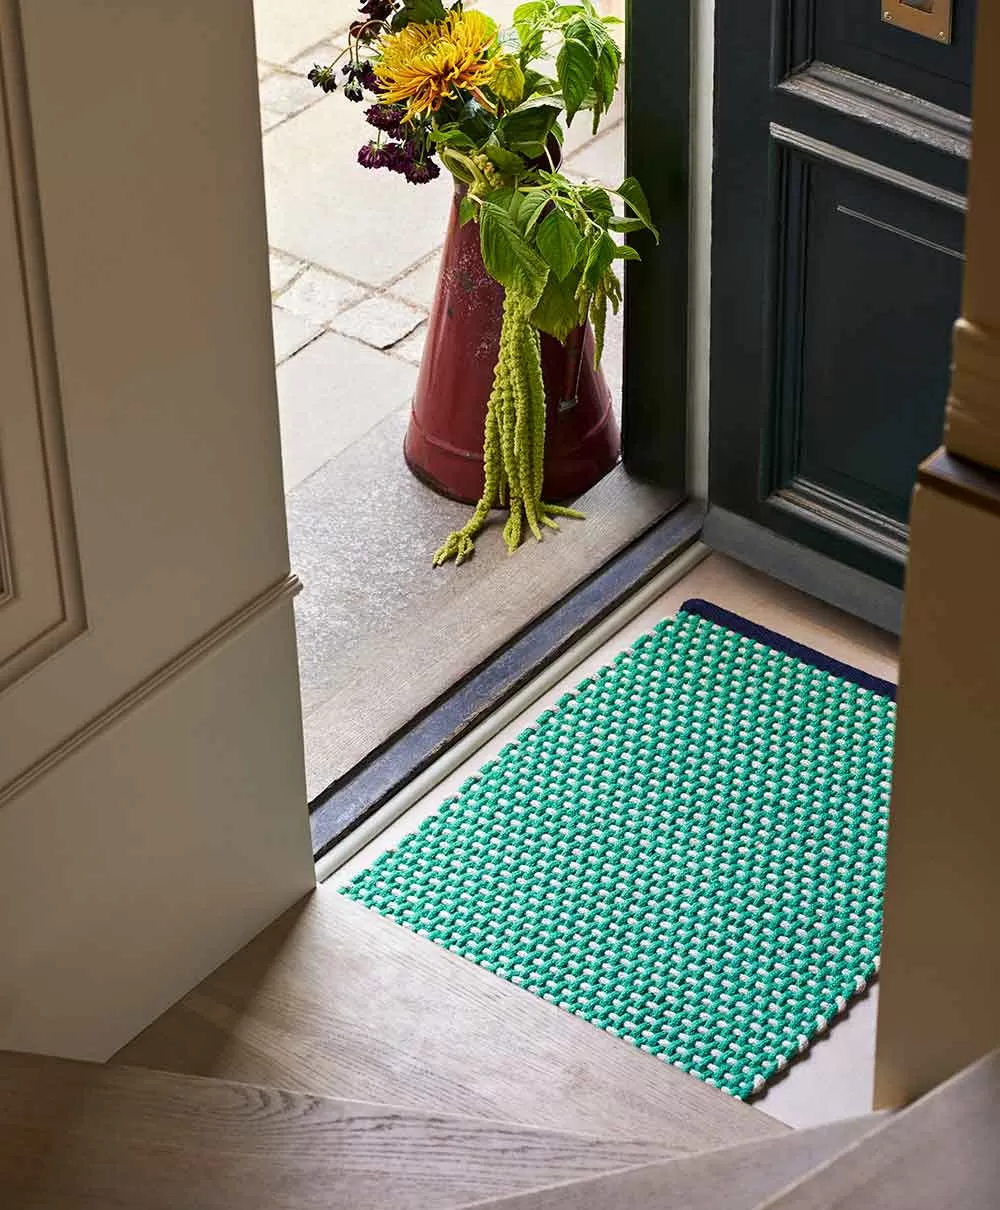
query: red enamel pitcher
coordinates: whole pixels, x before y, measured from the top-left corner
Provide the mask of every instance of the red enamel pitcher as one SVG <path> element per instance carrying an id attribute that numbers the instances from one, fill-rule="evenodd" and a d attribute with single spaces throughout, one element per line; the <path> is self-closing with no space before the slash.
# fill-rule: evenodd
<path id="1" fill-rule="evenodd" d="M 498 357 L 504 289 L 487 273 L 481 255 L 477 223 L 459 224 L 459 206 L 464 187 L 458 186 L 453 201 L 432 312 L 404 447 L 406 462 L 415 475 L 444 496 L 471 503 L 478 501 L 483 491 L 483 440 L 486 410 Z M 572 333 L 564 346 L 544 333 L 541 338 L 542 367 L 546 391 L 546 427 L 543 498 L 552 502 L 575 498 L 591 487 L 617 463 L 620 451 L 620 436 L 604 371 L 594 367 L 594 339 L 589 324 Z"/>

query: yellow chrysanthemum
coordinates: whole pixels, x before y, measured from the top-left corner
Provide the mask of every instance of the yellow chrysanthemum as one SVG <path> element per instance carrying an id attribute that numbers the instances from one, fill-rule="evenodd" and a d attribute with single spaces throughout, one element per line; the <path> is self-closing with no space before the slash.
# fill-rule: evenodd
<path id="1" fill-rule="evenodd" d="M 496 27 L 490 18 L 476 10 L 450 13 L 443 21 L 427 23 L 411 23 L 396 33 L 387 35 L 381 40 L 375 70 L 383 89 L 381 100 L 386 103 L 408 102 L 407 118 L 431 114 L 438 109 L 444 100 L 454 96 L 456 89 L 474 91 L 488 85 L 497 69 L 497 59 L 488 59 L 487 55 L 496 46 Z"/>

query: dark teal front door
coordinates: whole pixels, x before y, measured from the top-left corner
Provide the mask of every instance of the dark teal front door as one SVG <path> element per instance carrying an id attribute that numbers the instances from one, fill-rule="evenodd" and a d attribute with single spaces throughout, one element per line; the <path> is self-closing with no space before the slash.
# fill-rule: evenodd
<path id="1" fill-rule="evenodd" d="M 973 0 L 954 0 L 950 42 L 900 28 L 899 9 L 940 16 L 944 0 L 773 0 L 772 4 L 717 0 L 715 146 L 713 193 L 710 503 L 890 583 L 901 583 L 906 550 L 908 506 L 917 465 L 940 441 L 948 378 L 951 325 L 959 313 L 974 14 Z"/>

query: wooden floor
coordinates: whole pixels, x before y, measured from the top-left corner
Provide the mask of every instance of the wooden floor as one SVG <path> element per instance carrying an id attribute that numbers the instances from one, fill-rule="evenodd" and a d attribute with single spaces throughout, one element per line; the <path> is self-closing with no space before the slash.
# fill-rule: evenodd
<path id="1" fill-rule="evenodd" d="M 566 1184 L 600 1193 L 608 1174 L 633 1173 L 616 1205 L 639 1206 L 635 1196 L 659 1187 L 681 1192 L 720 1190 L 720 1184 L 760 1195 L 786 1185 L 875 1126 L 876 1118 L 782 1136 L 694 1157 L 670 1160 L 655 1143 L 616 1141 L 382 1105 L 319 1098 L 252 1086 L 149 1071 L 0 1052 L 0 1205 L 11 1210 L 113 1210 L 316 1210 L 343 1206 L 355 1210 L 439 1210 Z"/>
<path id="2" fill-rule="evenodd" d="M 870 1115 L 769 1139 L 706 1152 L 686 1158 L 657 1162 L 624 1171 L 579 1180 L 490 1201 L 490 1210 L 758 1210 L 768 1198 L 788 1187 L 880 1127 L 879 1115 Z"/>
<path id="3" fill-rule="evenodd" d="M 652 1139 L 674 1155 L 783 1132 L 783 1125 L 721 1092 L 361 907 L 330 889 L 321 888 L 222 967 L 120 1053 L 113 1062 L 228 1079 L 322 1095 L 409 1106 L 447 1114 L 467 1114 L 614 1139 Z"/>
<path id="4" fill-rule="evenodd" d="M 404 1105 L 438 1113 L 470 1115 L 622 1140 L 649 1139 L 676 1155 L 782 1133 L 783 1124 L 422 939 L 341 896 L 328 884 L 304 901 L 206 980 L 116 1057 L 115 1062 L 225 1078 L 320 1095 Z M 896 640 L 721 557 L 713 555 L 569 678 L 573 684 L 691 596 L 702 596 L 877 675 L 895 678 Z M 351 864 L 367 863 L 452 792 L 448 781 Z M 497 748 L 530 719 L 524 718 L 494 739 Z M 490 747 L 476 757 L 476 765 L 491 755 Z M 462 780 L 470 770 L 461 769 L 450 781 Z M 848 1111 L 866 1112 L 871 1101 Z"/>
<path id="5" fill-rule="evenodd" d="M 652 1143 L 607 1140 L 377 1104 L 325 1099 L 271 1089 L 163 1073 L 0 1052 L 0 1203 L 6 1210 L 127 1207 L 131 1210 L 309 1210 L 339 1206 L 359 1210 L 432 1210 L 646 1164 L 670 1152 Z"/>

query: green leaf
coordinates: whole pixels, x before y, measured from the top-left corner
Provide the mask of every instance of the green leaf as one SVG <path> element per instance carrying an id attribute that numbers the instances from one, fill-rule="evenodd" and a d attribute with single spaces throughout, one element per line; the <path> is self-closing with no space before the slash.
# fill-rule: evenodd
<path id="1" fill-rule="evenodd" d="M 615 315 L 618 314 L 622 296 L 621 285 L 617 276 L 612 270 L 609 270 L 604 279 L 602 287 L 608 297 Z"/>
<path id="2" fill-rule="evenodd" d="M 536 189 L 520 195 L 521 199 L 517 217 L 519 224 L 526 234 L 530 234 L 542 215 L 550 200 L 547 192 L 542 189 Z"/>
<path id="3" fill-rule="evenodd" d="M 543 293 L 531 316 L 532 325 L 564 342 L 572 331 L 580 325 L 582 318 L 576 292 L 581 278 L 578 270 L 562 281 L 550 274 Z"/>
<path id="4" fill-rule="evenodd" d="M 523 99 L 525 84 L 525 76 L 516 58 L 504 58 L 503 63 L 494 74 L 490 83 L 490 87 L 495 95 L 501 99 L 510 108 L 518 106 Z"/>
<path id="5" fill-rule="evenodd" d="M 636 216 L 642 221 L 643 225 L 655 235 L 657 242 L 659 242 L 659 232 L 653 222 L 648 202 L 641 186 L 635 178 L 628 177 L 615 192 L 624 200 Z"/>
<path id="6" fill-rule="evenodd" d="M 593 36 L 589 28 L 587 18 L 581 9 L 567 22 L 563 37 L 575 39 L 584 43 L 590 49 L 595 60 L 599 51 L 599 47 L 595 46 Z"/>
<path id="7" fill-rule="evenodd" d="M 518 154 L 531 163 L 546 161 L 546 144 L 541 142 L 525 142 L 517 144 Z"/>
<path id="8" fill-rule="evenodd" d="M 443 147 L 440 152 L 441 159 L 445 166 L 458 181 L 468 185 L 477 184 L 481 179 L 479 174 L 470 158 L 451 148 Z"/>
<path id="9" fill-rule="evenodd" d="M 538 249 L 549 266 L 560 280 L 564 280 L 576 264 L 582 239 L 576 224 L 559 209 L 554 209 L 539 225 L 536 240 Z"/>
<path id="10" fill-rule="evenodd" d="M 525 93 L 533 98 L 555 94 L 559 89 L 558 81 L 529 67 L 525 72 Z"/>
<path id="11" fill-rule="evenodd" d="M 610 221 L 614 216 L 614 209 L 607 190 L 600 186 L 588 184 L 577 186 L 577 194 L 580 200 L 589 213 L 605 225 L 610 225 Z"/>
<path id="12" fill-rule="evenodd" d="M 505 209 L 486 200 L 480 210 L 480 234 L 482 255 L 486 269 L 501 284 L 525 298 L 529 305 L 534 306 L 542 296 L 549 274 L 548 267 L 523 236 L 516 222 Z"/>
<path id="13" fill-rule="evenodd" d="M 603 232 L 594 242 L 590 250 L 586 263 L 583 276 L 585 287 L 591 292 L 595 291 L 606 273 L 614 261 L 618 246 L 614 240 L 607 232 Z"/>
<path id="14" fill-rule="evenodd" d="M 411 23 L 422 23 L 439 21 L 445 19 L 446 13 L 442 0 L 404 0 L 404 7 L 392 18 L 391 27 L 396 32 Z"/>
<path id="15" fill-rule="evenodd" d="M 596 370 L 600 365 L 604 350 L 608 304 L 607 298 L 603 290 L 597 290 L 592 299 L 590 309 L 590 318 L 593 329 L 595 341 L 595 351 L 594 366 Z"/>
<path id="16" fill-rule="evenodd" d="M 525 162 L 521 156 L 501 146 L 495 135 L 483 146 L 483 152 L 494 166 L 503 174 L 515 174 L 522 171 L 525 166 Z"/>
<path id="17" fill-rule="evenodd" d="M 622 218 L 615 216 L 608 224 L 610 230 L 623 233 L 628 233 L 640 230 L 647 230 L 646 225 L 641 219 L 635 218 Z"/>
<path id="18" fill-rule="evenodd" d="M 454 124 L 442 127 L 432 128 L 429 133 L 433 142 L 439 146 L 446 147 L 451 147 L 463 150 L 475 150 L 477 146 L 476 142 L 463 130 Z"/>
<path id="19" fill-rule="evenodd" d="M 478 207 L 467 193 L 462 196 L 459 206 L 459 225 L 463 227 L 470 221 L 476 218 Z"/>
<path id="20" fill-rule="evenodd" d="M 471 98 L 461 103 L 453 101 L 445 102 L 439 114 L 438 121 L 442 127 L 459 127 L 477 148 L 488 139 L 493 132 L 496 125 L 496 118 L 487 109 Z"/>
<path id="21" fill-rule="evenodd" d="M 615 259 L 638 261 L 641 260 L 640 254 L 632 247 L 628 245 L 617 245 L 617 250 L 615 254 Z"/>
<path id="22" fill-rule="evenodd" d="M 521 47 L 519 57 L 522 66 L 526 67 L 528 63 L 540 57 L 543 52 L 543 39 L 542 34 L 537 28 L 526 25 L 520 25 L 516 30 Z"/>
<path id="23" fill-rule="evenodd" d="M 544 96 L 530 99 L 509 112 L 498 124 L 496 135 L 508 147 L 516 149 L 531 148 L 544 143 L 561 110 L 561 101 L 556 97 Z"/>
<path id="24" fill-rule="evenodd" d="M 516 222 L 521 201 L 521 195 L 511 187 L 506 187 L 492 191 L 488 199 L 490 204 L 503 210 Z"/>
<path id="25" fill-rule="evenodd" d="M 537 0 L 532 2 L 520 4 L 514 11 L 513 18 L 515 25 L 533 21 L 545 15 L 547 8 L 546 4 Z"/>
<path id="26" fill-rule="evenodd" d="M 598 62 L 598 69 L 596 79 L 596 90 L 600 104 L 594 107 L 594 116 L 593 133 L 597 134 L 602 114 L 610 109 L 617 89 L 621 63 L 621 56 L 617 45 L 609 39 L 608 43 L 602 48 Z"/>
<path id="27" fill-rule="evenodd" d="M 597 65 L 592 51 L 584 42 L 567 36 L 557 58 L 557 73 L 566 108 L 568 124 L 582 106 L 593 86 Z"/>

